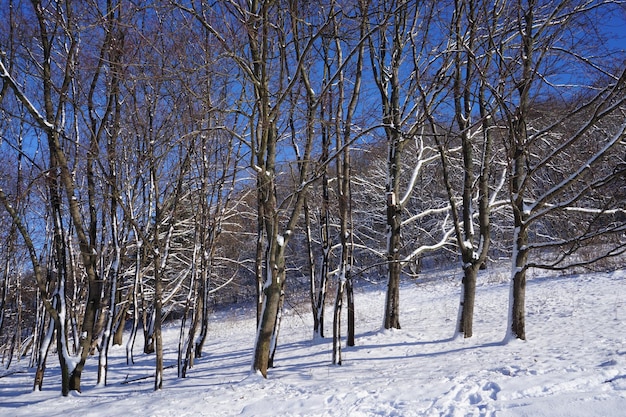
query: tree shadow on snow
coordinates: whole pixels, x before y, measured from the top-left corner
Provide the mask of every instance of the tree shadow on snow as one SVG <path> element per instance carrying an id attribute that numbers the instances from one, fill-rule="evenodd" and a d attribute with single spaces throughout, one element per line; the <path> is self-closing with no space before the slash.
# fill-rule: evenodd
<path id="1" fill-rule="evenodd" d="M 385 340 L 386 336 L 383 331 L 378 330 L 364 333 L 357 336 L 355 346 L 347 347 L 343 339 L 342 350 L 349 357 L 344 359 L 344 364 L 374 361 L 385 361 L 404 360 L 412 358 L 434 358 L 448 355 L 507 346 L 504 340 L 482 343 L 463 344 L 470 340 L 455 336 L 433 340 L 419 340 L 411 341 L 403 340 L 390 342 Z M 320 340 L 301 341 L 278 346 L 276 357 L 276 367 L 291 371 L 295 371 L 331 365 L 332 345 L 332 338 L 327 338 Z M 420 347 L 441 346 L 440 350 L 420 351 Z M 311 352 L 313 346 L 320 346 L 317 350 Z"/>

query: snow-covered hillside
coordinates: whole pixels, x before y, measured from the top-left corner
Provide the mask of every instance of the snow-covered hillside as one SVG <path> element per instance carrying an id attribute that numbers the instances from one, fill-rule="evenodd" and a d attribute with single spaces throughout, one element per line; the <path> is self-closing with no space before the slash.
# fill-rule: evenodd
<path id="1" fill-rule="evenodd" d="M 276 365 L 266 381 L 250 372 L 255 329 L 252 310 L 236 310 L 216 315 L 204 356 L 199 360 L 187 379 L 177 379 L 175 367 L 167 369 L 163 391 L 153 392 L 152 378 L 138 379 L 152 373 L 154 358 L 137 353 L 138 363 L 126 367 L 123 347 L 113 348 L 108 387 L 95 387 L 95 359 L 90 360 L 82 392 L 66 398 L 60 397 L 59 378 L 53 365 L 48 368 L 43 392 L 32 392 L 32 369 L 0 378 L 0 416 L 177 416 L 459 416 L 626 416 L 626 271 L 609 273 L 531 279 L 527 289 L 527 341 L 504 344 L 509 283 L 488 283 L 484 276 L 477 292 L 475 334 L 471 339 L 452 339 L 459 295 L 459 281 L 442 280 L 420 284 L 406 284 L 401 291 L 401 331 L 381 331 L 384 287 L 371 286 L 356 293 L 357 346 L 343 349 L 343 366 L 331 366 L 331 340 L 313 342 L 310 314 L 306 306 L 292 307 L 283 323 Z M 175 365 L 178 328 L 172 327 L 166 330 L 167 365 Z M 0 373 L 6 375 L 24 365 L 19 363 Z"/>

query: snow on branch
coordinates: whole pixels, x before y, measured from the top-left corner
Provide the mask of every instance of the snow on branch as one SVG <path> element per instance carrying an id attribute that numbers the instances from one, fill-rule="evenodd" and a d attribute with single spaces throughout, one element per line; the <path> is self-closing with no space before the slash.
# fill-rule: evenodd
<path id="1" fill-rule="evenodd" d="M 415 258 L 421 254 L 427 252 L 433 251 L 444 247 L 451 244 L 450 239 L 455 231 L 454 227 L 447 228 L 448 221 L 447 220 L 449 216 L 447 216 L 442 225 L 443 235 L 440 240 L 436 243 L 431 245 L 422 245 L 414 250 L 414 251 L 404 258 L 401 262 L 408 262 Z"/>
<path id="2" fill-rule="evenodd" d="M 450 205 L 446 205 L 446 206 L 438 208 L 429 209 L 425 210 L 406 219 L 402 223 L 403 226 L 431 215 L 439 214 L 448 212 L 451 208 Z"/>
<path id="3" fill-rule="evenodd" d="M 563 192 L 567 187 L 575 182 L 596 163 L 612 148 L 621 142 L 622 138 L 626 132 L 626 122 L 624 122 L 613 136 L 607 143 L 576 170 L 571 174 L 553 187 L 528 206 L 528 211 L 533 214 L 531 218 L 538 218 L 545 214 L 545 211 L 536 211 L 540 208 L 545 206 L 547 201 Z M 579 197 L 575 196 L 566 202 L 557 205 L 563 207 L 570 202 L 576 201 Z M 588 186 L 584 189 L 587 189 L 591 186 Z"/>
<path id="4" fill-rule="evenodd" d="M 0 61 L 0 76 L 9 86 L 11 88 L 18 99 L 27 109 L 30 114 L 43 129 L 50 131 L 54 131 L 54 125 L 49 122 L 37 109 L 34 104 L 30 101 L 22 91 L 18 84 L 9 73 L 1 58 Z"/>

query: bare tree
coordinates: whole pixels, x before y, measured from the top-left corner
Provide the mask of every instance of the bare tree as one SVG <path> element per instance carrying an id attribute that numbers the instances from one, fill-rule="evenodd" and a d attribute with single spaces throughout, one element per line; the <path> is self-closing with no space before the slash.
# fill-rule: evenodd
<path id="1" fill-rule="evenodd" d="M 227 1 L 208 10 L 193 4 L 189 7 L 179 4 L 178 6 L 198 19 L 223 48 L 225 57 L 233 60 L 239 67 L 249 86 L 242 86 L 254 101 L 249 110 L 250 123 L 247 144 L 252 151 L 251 166 L 256 173 L 257 183 L 259 234 L 259 244 L 257 252 L 257 270 L 260 293 L 259 304 L 259 325 L 252 369 L 266 376 L 271 360 L 271 353 L 276 343 L 278 320 L 285 279 L 285 247 L 292 235 L 304 202 L 305 187 L 299 187 L 290 199 L 291 203 L 285 226 L 281 226 L 282 209 L 276 193 L 276 162 L 280 137 L 280 124 L 283 119 L 283 108 L 293 88 L 306 59 L 313 37 L 307 34 L 302 45 L 296 45 L 289 19 L 298 19 L 290 13 L 300 13 L 299 5 L 295 4 L 285 8 L 291 12 L 284 17 L 278 12 L 282 2 L 253 1 L 245 5 Z M 245 38 L 233 39 L 226 33 L 224 24 L 214 25 L 217 15 L 222 22 L 225 16 L 230 24 L 242 24 L 246 34 Z M 302 180 L 307 178 L 312 143 L 305 143 L 299 170 Z M 294 55 L 288 56 L 286 41 L 294 48 Z M 295 66 L 286 66 L 287 62 L 295 62 Z"/>
<path id="2" fill-rule="evenodd" d="M 444 213 L 449 209 L 445 206 L 403 219 L 417 185 L 417 180 L 428 165 L 433 163 L 439 158 L 433 146 L 429 146 L 424 132 L 428 123 L 428 114 L 433 112 L 435 94 L 429 98 L 425 91 L 440 88 L 433 76 L 438 71 L 432 64 L 438 60 L 431 53 L 437 53 L 439 38 L 429 39 L 430 33 L 437 33 L 431 28 L 433 18 L 438 10 L 435 2 L 419 3 L 404 1 L 394 1 L 382 4 L 373 4 L 372 14 L 379 29 L 369 40 L 369 51 L 374 80 L 380 94 L 383 124 L 387 146 L 387 159 L 385 196 L 386 208 L 386 253 L 388 272 L 388 281 L 384 320 L 384 328 L 400 328 L 399 312 L 400 280 L 403 264 L 424 252 L 444 245 L 450 234 L 446 230 L 434 245 L 420 245 L 406 258 L 401 255 L 401 232 L 404 225 L 429 215 Z M 407 162 L 405 151 L 409 144 L 415 144 L 413 151 L 418 156 L 410 166 Z M 409 180 L 404 182 L 406 166 L 410 172 Z M 429 109 L 424 113 L 423 108 Z"/>
<path id="3" fill-rule="evenodd" d="M 478 271 L 486 266 L 491 240 L 491 207 L 504 181 L 496 182 L 494 151 L 494 133 L 493 118 L 487 86 L 491 80 L 485 78 L 492 72 L 491 66 L 494 46 L 489 37 L 485 35 L 485 27 L 495 30 L 502 7 L 474 1 L 465 2 L 455 1 L 450 33 L 451 88 L 453 95 L 455 129 L 448 133 L 446 143 L 436 136 L 441 156 L 444 183 L 448 196 L 457 244 L 463 268 L 462 292 L 459 315 L 458 331 L 466 337 L 471 337 L 473 332 L 473 314 Z M 461 162 L 458 168 L 452 166 L 449 148 L 456 148 L 455 137 L 460 139 Z M 456 169 L 463 174 L 457 186 L 451 177 Z"/>
<path id="4" fill-rule="evenodd" d="M 582 26 L 577 26 L 592 14 L 610 10 L 611 2 L 558 2 L 548 6 L 535 1 L 518 3 L 502 17 L 499 34 L 492 33 L 495 45 L 505 45 L 495 49 L 500 83 L 506 83 L 505 89 L 498 89 L 495 82 L 489 86 L 507 129 L 504 140 L 509 166 L 509 196 L 514 219 L 514 233 L 509 336 L 525 340 L 525 300 L 526 272 L 532 266 L 541 265 L 528 260 L 534 242 L 542 234 L 537 230 L 552 212 L 579 205 L 593 189 L 603 186 L 609 178 L 603 170 L 594 171 L 593 167 L 600 166 L 622 141 L 625 125 L 619 125 L 605 131 L 598 128 L 604 120 L 623 111 L 624 97 L 624 73 L 615 70 L 611 62 L 600 62 L 585 55 L 584 50 L 589 41 L 597 49 L 599 38 L 586 34 L 585 42 L 567 43 L 567 37 L 562 36 L 566 30 L 582 31 Z M 606 82 L 605 86 L 555 120 L 542 126 L 533 116 L 533 110 L 541 96 L 551 91 L 556 94 L 573 87 L 581 91 L 588 91 L 593 81 L 591 74 L 601 75 Z M 584 75 L 577 80 L 561 66 L 555 66 L 561 61 L 568 63 L 568 68 Z M 590 149 L 586 157 L 572 159 L 570 154 L 582 151 L 586 146 Z M 577 125 L 568 133 L 561 133 L 566 122 Z M 564 77 L 572 77 L 574 84 L 562 84 Z M 553 236 L 549 240 L 565 242 L 572 240 Z M 548 171 L 555 175 L 547 182 L 542 181 Z M 544 244 L 534 243 L 538 249 Z"/>
<path id="5" fill-rule="evenodd" d="M 69 138 L 79 139 L 70 130 L 73 123 L 67 123 L 66 112 L 73 114 L 73 96 L 80 35 L 77 12 L 72 4 L 44 5 L 37 1 L 32 1 L 32 10 L 25 11 L 26 5 L 22 5 L 19 12 L 31 13 L 35 20 L 39 52 L 29 55 L 40 70 L 28 83 L 39 82 L 41 95 L 29 98 L 27 90 L 20 86 L 4 62 L 0 62 L 0 76 L 21 104 L 26 108 L 33 123 L 46 138 L 46 149 L 49 158 L 46 176 L 48 183 L 49 201 L 54 233 L 53 256 L 57 273 L 57 286 L 54 305 L 49 304 L 47 310 L 54 321 L 62 373 L 62 391 L 65 396 L 72 390 L 80 390 L 81 375 L 92 344 L 97 316 L 100 307 L 101 283 L 98 273 L 96 243 L 94 239 L 95 218 L 93 214 L 85 220 L 82 213 L 71 160 L 74 150 L 71 145 L 65 145 Z M 85 284 L 87 292 L 80 328 L 80 348 L 77 362 L 70 358 L 70 353 L 65 343 L 67 311 L 65 285 L 72 272 L 71 257 L 72 252 L 71 237 L 67 232 L 69 224 L 77 239 L 82 267 L 86 276 Z M 33 265 L 42 293 L 47 294 L 45 278 L 40 265 Z M 89 189 L 87 193 L 93 206 L 94 189 Z M 9 210 L 13 220 L 17 222 L 17 212 Z M 27 231 L 24 227 L 18 227 L 24 239 Z M 30 49 L 30 44 L 23 47 Z"/>

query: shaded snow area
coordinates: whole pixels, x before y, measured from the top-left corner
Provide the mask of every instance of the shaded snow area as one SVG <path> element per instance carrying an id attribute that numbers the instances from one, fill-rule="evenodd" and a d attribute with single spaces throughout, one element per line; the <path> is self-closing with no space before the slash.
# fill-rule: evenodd
<path id="1" fill-rule="evenodd" d="M 153 392 L 153 378 L 139 379 L 153 373 L 154 357 L 141 354 L 138 345 L 135 365 L 126 367 L 123 347 L 112 347 L 108 387 L 95 387 L 97 359 L 92 358 L 83 381 L 83 393 L 60 397 L 58 369 L 52 363 L 48 366 L 43 392 L 32 392 L 33 369 L 0 378 L 0 416 L 6 416 L 223 416 L 564 416 L 626 416 L 626 271 L 608 273 L 531 279 L 527 286 L 527 342 L 515 341 L 503 344 L 507 319 L 509 283 L 483 283 L 477 290 L 474 337 L 470 339 L 452 338 L 460 291 L 459 281 L 442 280 L 423 284 L 406 283 L 401 291 L 401 331 L 381 331 L 384 287 L 370 286 L 356 293 L 357 347 L 343 347 L 343 366 L 331 366 L 331 340 L 312 341 L 311 315 L 306 306 L 293 307 L 286 311 L 274 368 L 266 379 L 249 374 L 255 333 L 253 309 L 215 314 L 204 355 L 185 379 L 177 379 L 175 365 L 178 328 L 173 326 L 165 330 L 166 366 L 164 390 Z M 0 375 L 19 370 L 20 363 Z"/>

